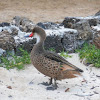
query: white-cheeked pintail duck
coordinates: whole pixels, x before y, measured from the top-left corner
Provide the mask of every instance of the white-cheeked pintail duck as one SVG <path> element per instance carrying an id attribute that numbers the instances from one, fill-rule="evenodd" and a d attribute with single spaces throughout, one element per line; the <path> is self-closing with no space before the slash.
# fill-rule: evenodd
<path id="1" fill-rule="evenodd" d="M 44 42 L 46 38 L 46 34 L 44 30 L 43 29 L 39 27 L 35 27 L 32 32 L 29 36 L 29 37 L 33 37 L 37 39 L 36 42 L 36 43 L 33 48 L 31 52 L 31 61 L 35 68 L 39 71 L 45 75 L 50 77 L 51 78 L 49 83 L 51 86 L 52 82 L 52 79 L 54 79 L 54 81 L 53 88 L 56 89 L 57 87 L 56 80 L 59 80 L 69 78 L 74 78 L 78 76 L 79 75 L 81 75 L 81 71 L 82 72 L 84 71 L 80 69 L 70 63 L 62 57 L 56 53 L 50 52 L 51 51 L 46 51 L 43 46 Z"/>

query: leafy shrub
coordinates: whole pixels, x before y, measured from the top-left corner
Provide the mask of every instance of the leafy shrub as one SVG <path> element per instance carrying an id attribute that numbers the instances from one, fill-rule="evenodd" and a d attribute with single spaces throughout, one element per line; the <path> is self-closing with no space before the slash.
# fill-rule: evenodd
<path id="1" fill-rule="evenodd" d="M 65 57 L 63 58 L 71 57 L 73 57 L 67 54 L 69 53 L 64 51 L 64 50 L 60 52 L 60 56 Z M 48 49 L 53 52 L 55 52 L 57 51 L 53 48 Z"/>
<path id="2" fill-rule="evenodd" d="M 21 50 L 22 56 L 18 56 L 9 54 L 7 54 L 11 56 L 10 57 L 6 57 L 8 56 L 4 57 L 2 55 L 1 59 L 1 63 L 0 66 L 2 66 L 8 69 L 10 69 L 16 67 L 18 69 L 23 69 L 24 68 L 24 64 L 30 64 L 31 63 L 30 58 L 30 57 L 29 53 L 21 48 L 19 48 L 20 52 Z"/>
<path id="3" fill-rule="evenodd" d="M 83 48 L 81 49 L 76 50 L 76 52 L 79 52 L 80 59 L 82 59 L 86 58 L 86 61 L 91 64 L 94 64 L 95 67 L 100 67 L 100 49 L 97 49 L 95 46 L 95 45 L 85 43 L 83 46 Z"/>
<path id="4" fill-rule="evenodd" d="M 61 56 L 65 58 L 69 57 L 70 58 L 73 56 L 68 55 L 68 52 L 61 51 L 63 52 L 60 53 L 60 57 Z"/>

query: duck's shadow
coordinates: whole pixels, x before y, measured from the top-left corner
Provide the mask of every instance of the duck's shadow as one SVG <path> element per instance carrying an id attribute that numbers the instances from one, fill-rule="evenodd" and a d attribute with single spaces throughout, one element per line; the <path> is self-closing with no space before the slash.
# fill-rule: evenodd
<path id="1" fill-rule="evenodd" d="M 44 83 L 39 83 L 46 86 L 51 86 L 47 83 L 49 82 L 42 82 Z"/>
<path id="2" fill-rule="evenodd" d="M 47 86 L 46 89 L 47 90 L 53 90 L 51 91 L 57 90 L 53 87 L 52 83 L 51 86 L 48 82 L 44 82 L 42 83 L 38 83 L 41 84 L 45 86 Z"/>

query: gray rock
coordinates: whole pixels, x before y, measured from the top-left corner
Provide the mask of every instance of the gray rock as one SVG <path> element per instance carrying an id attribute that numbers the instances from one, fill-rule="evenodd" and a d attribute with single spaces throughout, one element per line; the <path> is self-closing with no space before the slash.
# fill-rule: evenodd
<path id="1" fill-rule="evenodd" d="M 7 52 L 1 48 L 0 49 L 0 56 L 1 56 Z"/>
<path id="2" fill-rule="evenodd" d="M 0 33 L 0 48 L 4 49 L 5 50 L 11 50 L 15 48 L 15 41 L 13 37 L 12 37 L 8 31 L 3 31 L 1 32 Z"/>
<path id="3" fill-rule="evenodd" d="M 23 17 L 15 16 L 13 19 L 12 24 L 18 26 L 20 29 L 21 30 L 25 32 L 31 32 L 35 25 L 32 21 L 27 18 Z"/>
<path id="4" fill-rule="evenodd" d="M 68 33 L 64 34 L 62 41 L 62 45 L 64 46 L 64 50 L 70 52 L 74 52 L 75 49 L 79 46 L 77 42 L 77 39 L 78 33 L 70 32 L 66 32 Z"/>
<path id="5" fill-rule="evenodd" d="M 74 28 L 74 24 L 75 24 L 81 20 L 83 20 L 79 17 L 66 17 L 62 23 L 63 24 L 65 28 Z"/>
<path id="6" fill-rule="evenodd" d="M 18 35 L 18 31 L 19 31 L 17 28 L 13 27 L 11 27 L 11 35 L 15 35 L 13 36 Z"/>
<path id="7" fill-rule="evenodd" d="M 10 35 L 12 32 L 10 28 L 12 27 L 2 27 L 2 31 L 8 32 Z"/>
<path id="8" fill-rule="evenodd" d="M 99 20 L 95 18 L 91 19 L 88 20 L 90 26 L 97 26 L 97 25 L 99 22 Z"/>
<path id="9" fill-rule="evenodd" d="M 5 31 L 12 35 L 13 36 L 18 35 L 19 28 L 15 26 L 11 26 L 13 25 L 10 26 L 0 27 L 0 32 Z"/>
<path id="10" fill-rule="evenodd" d="M 20 26 L 22 18 L 19 16 L 15 16 L 13 19 L 11 24 L 18 26 Z"/>
<path id="11" fill-rule="evenodd" d="M 74 28 L 74 25 L 79 22 L 81 21 L 85 22 L 83 21 L 87 21 L 88 22 L 90 26 L 95 26 L 100 23 L 100 14 L 99 16 L 95 16 L 83 17 L 66 17 L 62 23 L 63 24 L 65 28 Z"/>
<path id="12" fill-rule="evenodd" d="M 98 32 L 96 32 L 93 39 L 93 45 L 94 43 L 96 47 L 100 49 L 100 31 Z"/>
<path id="13" fill-rule="evenodd" d="M 1 56 L 5 55 L 6 53 L 6 51 L 1 48 L 0 49 L 0 64 L 1 62 Z"/>
<path id="14" fill-rule="evenodd" d="M 100 16 L 100 10 L 94 15 L 96 16 Z"/>
<path id="15" fill-rule="evenodd" d="M 36 24 L 44 29 L 55 29 L 59 28 L 59 25 L 55 23 L 51 22 L 43 22 L 45 23 L 40 22 Z"/>
<path id="16" fill-rule="evenodd" d="M 49 37 L 48 35 L 44 43 L 44 46 L 46 50 L 50 50 L 52 47 L 56 52 L 60 52 L 64 50 L 62 43 L 62 39 L 61 36 L 51 35 Z"/>
<path id="17" fill-rule="evenodd" d="M 75 50 L 76 46 L 77 45 L 75 41 L 78 34 L 77 30 L 68 28 L 64 28 L 63 26 L 59 26 L 59 28 L 58 29 L 46 30 L 47 36 L 47 38 L 45 42 L 47 50 L 48 49 L 53 48 L 57 51 L 55 52 L 60 52 L 64 50 L 64 51 L 73 52 Z"/>
<path id="18" fill-rule="evenodd" d="M 78 31 L 78 35 L 73 37 L 76 37 L 74 38 L 70 35 L 68 35 L 72 38 L 70 40 L 69 38 L 65 36 L 64 39 L 65 42 L 67 42 L 62 44 L 64 44 L 64 48 L 67 47 L 66 50 L 67 50 L 69 46 L 69 52 L 71 49 L 71 51 L 75 49 L 74 48 L 80 47 L 80 49 L 85 41 L 89 42 L 93 40 L 93 34 L 95 33 L 93 29 L 90 27 L 95 26 L 97 26 L 99 24 L 100 20 L 100 16 L 94 17 L 96 16 L 91 16 L 87 17 L 66 17 L 63 22 L 64 27 L 67 28 L 69 27 L 70 28 L 76 29 Z M 69 42 L 69 45 L 68 44 Z"/>
<path id="19" fill-rule="evenodd" d="M 77 30 L 71 29 L 67 29 L 63 27 L 58 26 L 61 28 L 55 29 L 49 29 L 45 30 L 47 34 L 47 37 L 44 43 L 44 47 L 46 50 L 50 50 L 52 48 L 56 50 L 56 52 L 60 52 L 64 50 L 66 51 L 73 52 L 75 50 L 76 46 L 77 45 L 73 43 L 75 43 L 76 36 L 78 35 Z M 31 40 L 28 41 L 27 39 L 29 38 L 23 39 L 25 38 L 22 39 L 23 41 L 20 40 L 20 37 L 19 37 L 14 38 L 18 40 L 16 40 L 17 45 L 16 51 L 18 51 L 17 48 L 23 47 L 23 48 L 29 52 L 31 52 L 32 49 L 34 45 L 35 41 L 34 39 L 30 38 L 29 39 Z M 71 42 L 71 43 L 69 46 L 69 42 Z M 67 38 L 67 43 L 66 41 Z M 70 46 L 71 45 L 71 48 Z M 73 46 L 75 47 L 72 47 Z"/>
<path id="20" fill-rule="evenodd" d="M 78 38 L 77 39 L 85 40 L 89 40 L 92 39 L 93 35 L 93 32 L 88 22 L 86 21 L 80 21 L 74 25 L 74 27 L 78 32 Z"/>
<path id="21" fill-rule="evenodd" d="M 0 22 L 0 27 L 10 26 L 10 23 L 6 22 L 2 22 L 1 24 Z"/>
<path id="22" fill-rule="evenodd" d="M 33 47 L 36 42 L 36 39 L 31 39 L 28 41 L 22 42 L 19 44 L 17 46 L 15 50 L 15 53 L 20 56 L 21 55 L 22 55 L 20 50 L 19 49 L 19 48 L 23 48 L 25 50 L 30 53 Z"/>
<path id="23" fill-rule="evenodd" d="M 66 17 L 62 24 L 64 27 L 58 24 L 50 22 L 40 23 L 36 24 L 46 30 L 47 36 L 47 37 L 44 43 L 44 47 L 46 50 L 50 50 L 50 48 L 52 48 L 56 50 L 56 52 L 66 51 L 70 52 L 74 52 L 76 48 L 80 47 L 81 48 L 84 42 L 87 41 L 93 40 L 93 41 L 97 40 L 96 37 L 93 36 L 93 29 L 90 27 L 94 26 L 94 27 L 99 24 L 100 20 L 100 17 L 98 16 L 92 16 L 88 17 Z M 29 34 L 26 32 L 31 32 L 35 25 L 33 22 L 26 18 L 17 16 L 15 17 L 14 18 L 12 24 L 16 25 L 17 26 L 12 26 L 12 25 L 4 27 L 0 27 L 0 48 L 4 49 L 5 50 L 10 50 L 14 49 L 17 54 L 17 55 L 21 55 L 20 50 L 17 48 L 22 48 L 28 51 L 28 52 L 32 52 L 31 51 L 36 41 L 35 40 L 35 39 L 30 38 L 29 40 L 24 38 L 24 34 L 25 35 Z"/>

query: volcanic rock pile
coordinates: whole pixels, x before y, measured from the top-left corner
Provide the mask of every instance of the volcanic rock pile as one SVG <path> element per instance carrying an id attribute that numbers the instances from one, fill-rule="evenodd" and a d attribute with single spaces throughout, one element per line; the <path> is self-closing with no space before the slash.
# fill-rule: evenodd
<path id="1" fill-rule="evenodd" d="M 14 17 L 11 23 L 7 23 L 7 22 L 0 23 L 0 55 L 1 55 L 7 51 L 12 51 L 16 52 L 19 50 L 17 49 L 21 47 L 23 48 L 29 52 L 30 52 L 35 43 L 36 40 L 32 38 L 27 38 L 27 40 L 24 36 L 30 33 L 35 26 L 37 25 L 41 27 L 46 31 L 47 37 L 44 44 L 45 48 L 45 49 L 50 50 L 48 49 L 52 48 L 56 50 L 56 52 L 66 51 L 70 52 L 74 52 L 77 47 L 81 48 L 84 42 L 86 41 L 90 43 L 90 42 L 95 44 L 99 49 L 100 47 L 100 11 L 93 16 L 85 17 L 66 17 L 63 22 L 58 24 L 51 22 L 40 22 L 36 24 L 35 24 L 30 20 L 28 18 L 17 16 Z"/>

